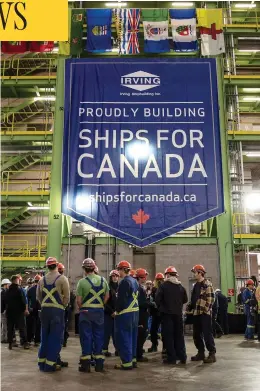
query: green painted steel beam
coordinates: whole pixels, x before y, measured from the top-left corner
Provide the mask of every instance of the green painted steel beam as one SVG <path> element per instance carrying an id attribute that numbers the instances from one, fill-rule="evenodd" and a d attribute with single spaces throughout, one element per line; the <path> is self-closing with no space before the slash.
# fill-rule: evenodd
<path id="1" fill-rule="evenodd" d="M 232 216 L 230 194 L 230 183 L 228 157 L 228 147 L 226 127 L 226 122 L 224 100 L 223 70 L 220 57 L 218 58 L 217 63 L 218 88 L 219 104 L 220 126 L 221 147 L 223 180 L 224 198 L 224 204 L 225 212 L 217 217 L 217 232 L 218 238 L 219 260 L 220 265 L 221 287 L 223 293 L 227 295 L 230 288 L 235 289 L 235 280 L 234 257 L 233 235 L 232 228 Z M 235 308 L 235 298 L 233 297 L 229 306 L 229 311 L 234 312 Z"/>
<path id="2" fill-rule="evenodd" d="M 62 169 L 62 158 L 63 130 L 63 119 L 64 93 L 65 71 L 65 59 L 59 57 L 57 67 L 56 101 L 55 108 L 55 115 L 54 126 L 55 130 L 53 138 L 52 160 L 51 179 L 50 204 L 48 234 L 47 249 L 47 255 L 56 257 L 59 261 L 61 255 L 62 233 L 61 194 L 62 196 L 62 179 L 61 175 Z"/>
<path id="3" fill-rule="evenodd" d="M 237 77 L 233 76 L 229 78 L 227 76 L 224 81 L 225 85 L 225 86 L 236 85 L 241 87 L 245 86 L 244 87 L 250 86 L 251 87 L 260 87 L 260 75 L 256 75 L 253 77 L 251 76 L 250 78 L 245 76 L 239 77 Z"/>
<path id="4" fill-rule="evenodd" d="M 49 134 L 39 135 L 36 131 L 34 136 L 34 134 L 27 135 L 15 134 L 16 133 L 10 134 L 3 134 L 3 132 L 1 132 L 1 142 L 9 144 L 8 143 L 16 141 L 19 142 L 29 142 L 33 141 L 42 142 L 50 141 L 50 143 L 53 139 L 53 133 Z"/>
<path id="5" fill-rule="evenodd" d="M 56 84 L 56 76 L 52 76 L 45 78 L 39 76 L 31 77 L 26 77 L 22 78 L 20 75 L 19 77 L 10 79 L 11 78 L 6 78 L 2 77 L 1 80 L 1 84 L 2 88 L 13 86 L 11 87 L 33 87 L 35 86 L 48 88 L 49 87 L 54 87 Z M 35 89 L 34 91 L 34 96 L 35 94 Z"/>
<path id="6" fill-rule="evenodd" d="M 43 203 L 47 203 L 49 199 L 49 195 L 41 195 L 43 196 L 37 195 L 7 195 L 9 196 L 3 195 L 1 197 L 1 202 L 4 203 L 6 202 L 11 203 L 17 203 L 21 202 L 28 203 L 26 202 Z"/>
<path id="7" fill-rule="evenodd" d="M 241 141 L 248 142 L 255 141 L 260 142 L 260 134 L 243 134 L 239 134 L 239 132 L 235 133 L 237 134 L 228 134 L 228 140 L 231 141 Z"/>
<path id="8" fill-rule="evenodd" d="M 45 261 L 38 261 L 27 259 L 29 260 L 17 261 L 11 261 L 6 259 L 2 260 L 0 257 L 1 264 L 1 268 L 7 268 L 9 269 L 13 267 L 22 267 L 26 268 L 28 267 L 33 268 L 33 267 L 37 269 L 38 268 L 44 268 L 45 264 Z"/>
<path id="9" fill-rule="evenodd" d="M 254 237 L 250 238 L 234 238 L 234 244 L 239 245 L 255 245 L 260 246 L 260 235 L 258 238 Z"/>

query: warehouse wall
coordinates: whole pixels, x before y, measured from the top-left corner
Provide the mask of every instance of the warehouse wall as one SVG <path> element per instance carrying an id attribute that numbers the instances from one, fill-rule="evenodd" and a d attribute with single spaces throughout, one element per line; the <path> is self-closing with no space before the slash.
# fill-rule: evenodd
<path id="1" fill-rule="evenodd" d="M 193 283 L 191 269 L 193 265 L 202 263 L 206 268 L 207 272 L 207 276 L 211 278 L 215 289 L 220 286 L 220 278 L 218 262 L 218 250 L 216 245 L 156 245 L 143 250 L 139 249 L 135 249 L 127 244 L 117 245 L 116 258 L 116 263 L 123 259 L 127 260 L 132 264 L 133 268 L 141 267 L 146 268 L 149 273 L 148 279 L 153 279 L 156 272 L 164 272 L 165 268 L 170 265 L 174 265 L 177 269 L 180 275 L 180 279 L 187 290 L 189 292 Z M 78 280 L 82 277 L 82 268 L 81 270 L 82 261 L 85 257 L 85 245 L 72 245 L 70 253 L 70 282 L 74 290 Z M 110 254 L 108 259 L 108 245 L 97 245 L 95 251 L 95 258 L 101 274 L 107 278 L 109 271 L 114 268 L 113 261 L 112 246 L 110 246 Z M 64 245 L 62 251 L 62 260 L 67 270 L 68 256 L 68 246 Z"/>

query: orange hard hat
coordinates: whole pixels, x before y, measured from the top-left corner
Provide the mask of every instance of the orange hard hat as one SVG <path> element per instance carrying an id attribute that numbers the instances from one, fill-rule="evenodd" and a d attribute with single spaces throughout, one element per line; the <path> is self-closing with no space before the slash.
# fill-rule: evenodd
<path id="1" fill-rule="evenodd" d="M 56 258 L 54 257 L 48 257 L 46 261 L 46 266 L 54 265 L 58 265 L 58 262 Z"/>
<path id="2" fill-rule="evenodd" d="M 136 275 L 136 271 L 134 269 L 130 270 L 130 274 L 129 272 L 130 276 L 135 277 Z"/>
<path id="3" fill-rule="evenodd" d="M 124 261 L 120 261 L 117 266 L 117 269 L 131 269 L 131 265 L 128 261 L 122 260 Z"/>
<path id="4" fill-rule="evenodd" d="M 61 263 L 58 263 L 58 270 L 65 270 L 65 266 Z"/>
<path id="5" fill-rule="evenodd" d="M 141 268 L 137 268 L 139 269 L 136 269 L 136 277 L 139 278 L 145 278 L 148 274 L 148 273 L 145 269 Z"/>
<path id="6" fill-rule="evenodd" d="M 206 271 L 203 265 L 196 265 L 190 270 L 194 273 L 195 272 L 202 272 L 206 273 Z"/>
<path id="7" fill-rule="evenodd" d="M 86 258 L 88 259 L 84 259 L 82 265 L 82 267 L 91 269 L 91 268 L 95 269 L 96 268 L 96 264 L 94 260 L 90 258 Z"/>
<path id="8" fill-rule="evenodd" d="M 163 280 L 164 278 L 164 277 L 163 273 L 157 273 L 155 276 L 155 280 Z"/>
<path id="9" fill-rule="evenodd" d="M 41 275 L 38 274 L 34 277 L 34 281 L 39 281 L 41 279 Z"/>
<path id="10" fill-rule="evenodd" d="M 119 272 L 116 270 L 112 270 L 109 275 L 111 278 L 111 276 L 115 276 L 119 277 Z"/>
<path id="11" fill-rule="evenodd" d="M 176 268 L 174 266 L 170 266 L 165 269 L 165 274 L 172 273 L 178 275 Z"/>
<path id="12" fill-rule="evenodd" d="M 249 285 L 254 285 L 254 281 L 252 279 L 248 279 L 246 283 L 247 287 Z"/>

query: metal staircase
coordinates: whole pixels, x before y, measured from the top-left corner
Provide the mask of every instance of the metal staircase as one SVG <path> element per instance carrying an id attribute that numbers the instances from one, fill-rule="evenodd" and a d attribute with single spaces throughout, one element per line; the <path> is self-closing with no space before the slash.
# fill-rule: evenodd
<path id="1" fill-rule="evenodd" d="M 9 172 L 9 176 L 15 174 L 15 172 L 21 171 L 25 171 L 26 169 L 40 161 L 40 156 L 28 154 L 26 155 L 20 155 L 12 157 L 6 161 L 1 165 L 1 172 L 2 180 L 7 178 Z"/>
<path id="2" fill-rule="evenodd" d="M 46 72 L 50 73 L 56 71 L 56 61 L 55 57 L 51 57 L 48 55 L 43 53 L 39 53 L 32 56 L 28 55 L 18 58 L 14 56 L 10 58 L 2 60 L 1 74 L 7 76 L 19 76 L 34 75 L 40 72 Z"/>
<path id="3" fill-rule="evenodd" d="M 36 211 L 28 210 L 28 208 L 27 207 L 23 207 L 10 213 L 7 217 L 1 219 L 1 230 L 3 234 L 8 232 L 8 231 L 12 230 L 22 222 L 28 219 L 33 216 L 37 213 Z"/>

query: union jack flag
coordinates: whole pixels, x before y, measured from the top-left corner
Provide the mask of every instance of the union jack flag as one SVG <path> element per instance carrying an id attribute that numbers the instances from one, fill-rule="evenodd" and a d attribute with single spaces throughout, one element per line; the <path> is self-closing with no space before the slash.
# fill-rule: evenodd
<path id="1" fill-rule="evenodd" d="M 140 9 L 119 9 L 119 14 L 120 22 L 122 23 L 122 27 L 120 41 L 120 52 L 123 54 L 136 54 L 140 52 L 139 47 L 139 36 L 140 14 Z"/>

